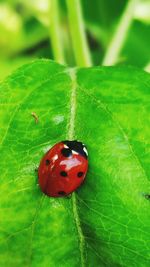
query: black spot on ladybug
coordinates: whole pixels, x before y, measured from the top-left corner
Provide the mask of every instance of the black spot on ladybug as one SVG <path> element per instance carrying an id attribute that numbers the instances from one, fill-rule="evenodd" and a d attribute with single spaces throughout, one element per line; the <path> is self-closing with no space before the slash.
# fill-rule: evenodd
<path id="1" fill-rule="evenodd" d="M 68 157 L 71 156 L 72 152 L 70 148 L 63 148 L 61 151 L 61 152 L 64 157 Z"/>
<path id="2" fill-rule="evenodd" d="M 82 177 L 84 173 L 82 172 L 78 172 L 77 176 L 80 177 Z"/>
<path id="3" fill-rule="evenodd" d="M 45 163 L 47 167 L 50 163 L 50 160 L 48 159 L 46 159 Z"/>
<path id="4" fill-rule="evenodd" d="M 59 191 L 58 194 L 62 196 L 66 195 L 66 192 L 63 191 Z"/>
<path id="5" fill-rule="evenodd" d="M 63 171 L 61 171 L 60 174 L 61 176 L 66 177 L 67 176 L 67 172 Z"/>
<path id="6" fill-rule="evenodd" d="M 74 150 L 75 151 L 79 154 L 86 158 L 86 160 L 88 156 L 87 154 L 87 150 L 85 145 L 81 142 L 76 140 L 73 141 L 69 141 L 67 140 L 62 142 L 68 146 L 70 150 Z"/>

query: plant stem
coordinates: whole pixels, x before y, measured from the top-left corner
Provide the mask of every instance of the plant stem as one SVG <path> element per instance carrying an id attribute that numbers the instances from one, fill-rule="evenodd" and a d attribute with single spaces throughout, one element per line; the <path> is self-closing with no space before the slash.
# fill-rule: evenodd
<path id="1" fill-rule="evenodd" d="M 135 7 L 138 1 L 139 0 L 129 0 L 127 5 L 121 17 L 115 32 L 109 45 L 103 60 L 102 65 L 106 66 L 113 65 L 117 62 L 119 55 L 126 39 L 128 31 L 131 25 L 133 19 Z"/>
<path id="2" fill-rule="evenodd" d="M 64 63 L 65 63 L 64 55 L 63 50 L 61 34 L 61 30 L 60 32 L 61 26 L 59 13 L 59 9 L 58 0 L 54 0 L 50 1 L 50 36 L 50 37 L 52 48 L 54 59 L 58 62 L 63 64 Z"/>
<path id="3" fill-rule="evenodd" d="M 80 0 L 67 0 L 66 3 L 67 3 L 68 13 L 69 23 L 72 41 L 74 53 L 77 65 L 82 67 L 83 66 L 87 66 L 87 67 L 92 65 L 89 49 L 87 41 L 85 32 L 84 25 Z"/>

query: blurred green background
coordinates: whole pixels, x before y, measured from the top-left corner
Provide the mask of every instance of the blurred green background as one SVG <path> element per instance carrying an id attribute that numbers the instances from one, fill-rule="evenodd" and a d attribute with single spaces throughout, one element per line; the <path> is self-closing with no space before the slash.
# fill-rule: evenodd
<path id="1" fill-rule="evenodd" d="M 51 28 L 51 0 L 33 0 L 29 1 L 25 0 L 6 0 L 4 1 L 0 1 L 0 80 L 6 77 L 13 70 L 25 63 L 29 62 L 36 58 L 48 58 L 53 59 L 53 50 L 51 44 L 51 36 L 50 32 Z M 92 59 L 93 65 L 101 65 L 105 54 L 113 36 L 115 34 L 116 28 L 124 11 L 128 1 L 124 0 L 81 0 L 85 29 L 88 43 Z M 134 12 L 133 18 L 119 56 L 116 64 L 125 64 L 137 66 L 143 68 L 149 69 L 150 59 L 150 0 L 137 1 Z M 76 65 L 72 46 L 68 18 L 68 12 L 65 0 L 60 0 L 59 3 L 60 27 L 61 42 L 65 55 L 66 63 L 70 66 Z"/>

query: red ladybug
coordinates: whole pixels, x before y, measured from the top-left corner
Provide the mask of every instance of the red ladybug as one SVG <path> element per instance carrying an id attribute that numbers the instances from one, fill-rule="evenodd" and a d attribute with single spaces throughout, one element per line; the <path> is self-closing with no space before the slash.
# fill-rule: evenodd
<path id="1" fill-rule="evenodd" d="M 84 180 L 88 167 L 88 153 L 86 147 L 82 142 L 78 141 L 70 141 L 66 140 L 56 144 L 46 153 L 42 159 L 38 170 L 39 182 L 41 189 L 45 194 L 51 197 L 59 197 L 66 196 L 77 189 L 81 184 Z"/>

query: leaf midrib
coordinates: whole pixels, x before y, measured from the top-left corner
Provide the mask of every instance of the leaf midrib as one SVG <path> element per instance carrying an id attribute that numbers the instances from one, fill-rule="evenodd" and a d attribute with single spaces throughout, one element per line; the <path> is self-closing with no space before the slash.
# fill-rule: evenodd
<path id="1" fill-rule="evenodd" d="M 118 121 L 119 120 L 116 121 L 112 113 L 108 108 L 106 103 L 104 103 L 100 98 L 99 102 L 93 95 L 89 93 L 79 86 L 80 90 L 86 95 L 88 95 L 94 100 L 97 105 L 97 107 L 104 109 L 106 113 L 110 116 L 112 120 L 116 125 L 118 127 L 124 138 L 128 144 L 130 150 L 132 155 L 135 159 L 136 162 L 139 167 L 139 168 L 143 174 L 144 175 L 142 176 L 148 180 L 145 170 L 141 164 L 141 163 L 137 155 L 133 149 L 133 148 L 126 133 Z M 78 212 L 78 208 L 77 204 L 76 193 L 73 193 L 72 196 L 73 213 L 77 230 L 79 238 L 79 244 L 81 259 L 81 266 L 84 267 L 86 266 L 85 249 L 85 237 L 82 230 L 81 226 L 80 219 Z M 71 110 L 70 118 L 68 136 L 70 140 L 74 139 L 75 132 L 74 128 L 75 126 L 76 106 L 76 95 L 77 81 L 76 74 L 75 70 L 71 70 L 70 76 L 72 81 L 72 88 L 71 101 L 70 101 L 73 106 L 71 109 L 73 112 Z"/>
<path id="2" fill-rule="evenodd" d="M 73 140 L 75 136 L 75 125 L 76 107 L 76 92 L 77 86 L 76 73 L 75 69 L 69 69 L 69 71 L 68 73 L 71 79 L 72 84 L 71 89 L 70 108 L 70 119 L 68 125 L 68 133 L 67 137 L 69 140 Z M 82 230 L 79 216 L 78 211 L 77 204 L 76 193 L 72 193 L 72 205 L 73 215 L 77 231 L 78 235 L 79 243 L 80 255 L 81 263 L 81 267 L 85 267 L 86 266 L 85 259 L 85 239 Z"/>
<path id="3" fill-rule="evenodd" d="M 76 81 L 76 77 L 74 69 L 70 69 L 69 72 L 65 70 L 61 71 L 54 75 L 49 76 L 49 77 L 35 87 L 20 101 L 18 103 L 8 122 L 7 126 L 0 145 L 2 147 L 5 140 L 9 131 L 10 126 L 16 113 L 19 109 L 33 92 L 42 85 L 49 81 L 54 77 L 58 75 L 63 73 L 67 73 L 71 79 L 72 83 L 71 90 L 70 111 L 70 120 L 68 126 L 68 134 L 67 138 L 71 139 L 70 140 L 74 139 L 75 116 L 76 114 L 76 86 L 77 88 Z M 82 231 L 79 217 L 78 213 L 76 196 L 74 192 L 72 195 L 72 206 L 73 214 L 77 230 L 78 235 L 80 252 L 81 258 L 81 266 L 84 267 L 86 266 L 85 262 L 84 251 L 84 236 Z M 32 250 L 32 243 L 34 232 L 35 226 L 36 225 L 32 224 L 31 227 L 34 225 L 34 228 L 32 229 L 31 242 L 30 253 L 29 262 L 30 262 Z M 38 210 L 38 214 L 39 216 L 39 212 Z"/>
<path id="4" fill-rule="evenodd" d="M 71 69 L 69 72 L 71 80 L 72 80 L 71 93 L 71 102 L 70 100 L 71 106 L 70 115 L 70 119 L 68 127 L 68 139 L 73 140 L 75 136 L 75 126 L 76 106 L 76 94 L 77 82 L 76 73 L 74 69 Z M 113 115 L 106 105 L 107 104 L 102 101 L 98 101 L 93 95 L 89 93 L 79 86 L 81 91 L 86 95 L 88 95 L 94 100 L 98 107 L 100 107 L 105 110 L 105 111 L 111 118 L 116 125 L 120 130 L 124 138 L 127 142 L 129 146 L 131 152 L 143 174 L 143 175 L 147 180 L 147 176 L 144 169 L 142 167 L 138 157 L 135 153 L 130 143 L 127 135 L 122 127 L 119 122 L 115 120 Z M 76 193 L 72 193 L 72 200 L 73 214 L 77 230 L 79 240 L 79 244 L 81 260 L 81 266 L 84 267 L 86 266 L 85 251 L 85 237 L 82 230 L 79 216 L 78 211 L 77 201 L 76 197 Z"/>

